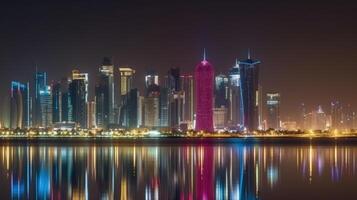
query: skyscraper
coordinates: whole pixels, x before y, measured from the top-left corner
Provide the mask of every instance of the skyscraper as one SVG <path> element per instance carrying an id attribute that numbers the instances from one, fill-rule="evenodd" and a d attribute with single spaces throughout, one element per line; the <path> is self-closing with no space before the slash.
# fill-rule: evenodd
<path id="1" fill-rule="evenodd" d="M 80 80 L 84 83 L 85 97 L 85 102 L 88 102 L 88 97 L 89 93 L 88 89 L 89 85 L 89 78 L 88 73 L 82 73 L 78 70 L 74 69 L 76 70 L 72 70 L 72 81 L 76 80 Z"/>
<path id="2" fill-rule="evenodd" d="M 266 99 L 267 111 L 267 126 L 269 126 L 265 128 L 279 129 L 280 127 L 280 94 L 278 93 L 272 92 L 274 93 L 267 93 L 266 95 L 267 101 Z"/>
<path id="3" fill-rule="evenodd" d="M 195 73 L 196 97 L 196 118 L 195 131 L 202 131 L 213 132 L 213 102 L 212 104 L 213 93 L 214 71 L 212 66 L 206 59 L 205 52 L 204 55 L 203 60 L 196 66 Z"/>
<path id="4" fill-rule="evenodd" d="M 183 121 L 187 123 L 192 124 L 194 119 L 194 85 L 193 76 L 191 75 L 182 75 L 180 76 L 181 82 L 180 80 L 181 86 L 181 90 L 185 91 L 184 92 L 184 106 L 183 111 L 184 115 L 183 117 Z"/>
<path id="5" fill-rule="evenodd" d="M 229 99 L 229 95 L 228 79 L 225 75 L 221 74 L 220 74 L 215 77 L 215 108 L 221 108 L 222 106 L 226 108 L 228 107 Z"/>
<path id="6" fill-rule="evenodd" d="M 253 131 L 259 129 L 259 109 L 258 111 L 259 103 L 259 67 L 260 61 L 252 60 L 249 54 L 247 60 L 242 60 L 238 62 L 240 71 L 241 101 L 241 105 L 242 105 L 241 109 L 242 124 L 244 129 L 248 131 Z"/>
<path id="7" fill-rule="evenodd" d="M 158 85 L 154 84 L 151 84 L 148 89 L 149 93 L 147 95 L 144 100 L 144 125 L 149 128 L 157 127 L 160 126 L 160 88 Z"/>
<path id="8" fill-rule="evenodd" d="M 150 85 L 154 84 L 159 85 L 159 77 L 156 71 L 150 70 L 152 71 L 147 72 L 145 76 L 145 86 L 147 89 Z"/>
<path id="9" fill-rule="evenodd" d="M 47 94 L 46 90 L 47 86 L 47 73 L 45 72 L 40 72 L 36 71 L 35 76 L 35 92 L 34 111 L 33 116 L 34 121 L 33 123 L 35 127 L 43 126 L 43 121 L 44 117 L 43 115 L 44 111 L 41 109 L 45 107 L 43 100 L 47 99 L 43 96 L 46 96 Z"/>
<path id="10" fill-rule="evenodd" d="M 42 123 L 38 124 L 42 127 L 46 128 L 51 126 L 52 124 L 52 93 L 51 88 L 50 86 L 46 86 L 44 90 L 40 90 L 40 95 L 39 97 L 40 101 L 40 105 L 41 111 L 40 115 L 36 115 L 41 117 L 40 122 Z"/>
<path id="11" fill-rule="evenodd" d="M 128 100 L 128 95 L 132 88 L 133 90 L 133 80 L 135 72 L 136 71 L 129 67 L 120 67 L 119 70 L 119 87 L 118 108 L 118 117 L 117 121 L 118 121 L 120 125 L 127 127 L 129 124 L 128 120 L 127 122 L 128 116 L 127 117 L 128 112 L 127 108 Z"/>
<path id="12" fill-rule="evenodd" d="M 179 124 L 183 121 L 184 109 L 184 91 L 181 91 L 180 74 L 180 69 L 178 68 L 171 68 L 168 72 L 166 82 L 166 87 L 168 90 L 168 108 L 169 126 L 173 129 L 177 129 L 179 128 Z"/>
<path id="13" fill-rule="evenodd" d="M 89 101 L 87 104 L 87 126 L 89 129 L 94 128 L 96 128 L 96 106 L 95 101 Z"/>
<path id="14" fill-rule="evenodd" d="M 229 70 L 229 101 L 228 118 L 229 124 L 233 127 L 231 128 L 237 129 L 238 127 L 241 123 L 241 116 L 240 118 L 241 112 L 240 83 L 240 73 L 238 61 L 237 59 L 236 62 L 234 66 Z"/>
<path id="15" fill-rule="evenodd" d="M 99 73 L 97 77 L 97 82 L 95 88 L 96 115 L 96 118 L 98 127 L 103 128 L 108 128 L 108 125 L 114 123 L 114 85 L 113 66 L 108 58 L 104 58 L 103 63 L 103 64 L 99 69 Z"/>
<path id="16" fill-rule="evenodd" d="M 13 128 L 30 128 L 31 126 L 30 111 L 30 102 L 29 87 L 29 83 L 25 84 L 19 83 L 21 82 L 12 81 L 11 84 L 11 92 L 10 97 L 11 95 L 10 104 L 10 127 Z"/>
<path id="17" fill-rule="evenodd" d="M 338 101 L 333 101 L 335 102 L 331 102 L 331 128 L 334 129 L 343 129 L 343 121 L 344 123 L 343 116 L 344 116 L 342 104 Z"/>
<path id="18" fill-rule="evenodd" d="M 140 102 L 139 90 L 135 88 L 129 91 L 127 105 L 127 117 L 128 127 L 131 128 L 137 128 L 139 127 L 139 123 L 140 111 L 141 107 L 139 106 Z"/>
<path id="19" fill-rule="evenodd" d="M 74 70 L 72 74 L 72 81 L 69 85 L 69 90 L 71 101 L 71 105 L 72 111 L 71 115 L 73 119 L 73 123 L 74 122 L 82 128 L 86 128 L 86 108 L 88 96 L 87 90 L 88 88 L 88 74 L 84 73 L 79 73 L 79 71 L 78 70 Z"/>

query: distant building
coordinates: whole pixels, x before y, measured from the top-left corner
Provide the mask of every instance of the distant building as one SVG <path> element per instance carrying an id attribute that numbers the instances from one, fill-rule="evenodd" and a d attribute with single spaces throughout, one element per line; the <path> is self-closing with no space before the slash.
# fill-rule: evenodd
<path id="1" fill-rule="evenodd" d="M 282 122 L 281 125 L 281 129 L 285 131 L 297 131 L 297 122 L 295 121 L 284 121 L 286 122 Z"/>
<path id="2" fill-rule="evenodd" d="M 96 115 L 96 123 L 98 127 L 103 128 L 108 128 L 108 125 L 114 123 L 114 79 L 113 70 L 114 68 L 109 58 L 104 58 L 102 66 L 99 69 L 99 73 L 97 77 L 97 82 L 95 88 Z"/>
<path id="3" fill-rule="evenodd" d="M 178 68 L 171 68 L 168 72 L 168 73 L 165 86 L 168 90 L 168 107 L 169 127 L 173 129 L 179 129 L 179 124 L 183 121 L 184 115 L 184 98 L 185 93 L 181 89 L 180 69 Z"/>
<path id="4" fill-rule="evenodd" d="M 159 127 L 160 125 L 160 88 L 157 84 L 153 84 L 149 86 L 148 90 L 149 92 L 147 96 L 145 97 L 144 102 L 144 126 L 150 128 Z"/>
<path id="5" fill-rule="evenodd" d="M 45 104 L 44 100 L 46 100 L 46 97 L 44 96 L 48 95 L 47 91 L 47 73 L 45 72 L 40 72 L 36 71 L 35 76 L 35 92 L 34 107 L 33 112 L 34 110 L 33 117 L 33 124 L 35 127 L 39 127 L 44 125 L 45 123 L 43 120 L 45 119 L 44 115 L 43 117 L 44 111 L 41 109 L 47 106 L 43 105 Z"/>
<path id="6" fill-rule="evenodd" d="M 327 120 L 328 120 L 327 116 L 322 109 L 322 108 L 323 107 L 319 106 L 317 111 L 313 111 L 310 113 L 306 114 L 306 128 L 312 130 L 325 130 L 327 127 Z"/>
<path id="7" fill-rule="evenodd" d="M 153 71 L 149 71 L 145 76 L 145 87 L 148 88 L 150 87 L 148 86 L 155 84 L 155 85 L 159 85 L 159 77 L 157 73 L 158 72 Z"/>
<path id="8" fill-rule="evenodd" d="M 229 104 L 229 84 L 228 79 L 225 75 L 221 74 L 220 74 L 215 77 L 215 108 L 221 108 L 222 106 L 226 108 L 228 108 Z"/>
<path id="9" fill-rule="evenodd" d="M 228 113 L 228 117 L 229 125 L 236 129 L 240 126 L 241 122 L 241 107 L 240 86 L 240 73 L 238 61 L 236 61 L 235 65 L 230 69 L 229 74 L 229 95 L 228 100 L 229 104 Z"/>
<path id="10" fill-rule="evenodd" d="M 223 106 L 219 107 L 221 108 L 214 108 L 213 111 L 213 121 L 215 130 L 222 130 L 226 127 L 227 121 L 227 108 Z"/>
<path id="11" fill-rule="evenodd" d="M 331 113 L 330 111 L 331 117 L 331 128 L 334 129 L 343 129 L 344 127 L 344 114 L 342 104 L 338 101 L 333 101 L 335 102 L 331 102 Z"/>
<path id="12" fill-rule="evenodd" d="M 253 131 L 258 129 L 260 124 L 259 123 L 260 119 L 259 118 L 259 103 L 260 99 L 259 94 L 259 67 L 260 61 L 252 60 L 248 54 L 248 59 L 244 60 L 238 62 L 240 71 L 241 100 L 242 108 L 241 106 L 242 112 L 242 123 L 243 127 L 248 131 Z"/>
<path id="13" fill-rule="evenodd" d="M 202 61 L 196 66 L 195 71 L 195 75 L 196 97 L 196 118 L 195 131 L 203 131 L 212 132 L 214 131 L 213 122 L 213 101 L 212 103 L 213 95 L 214 71 L 212 66 L 206 59 L 205 52 L 204 57 Z"/>
<path id="14" fill-rule="evenodd" d="M 160 88 L 159 101 L 159 115 L 160 117 L 159 122 L 160 120 L 159 125 L 161 127 L 168 127 L 169 125 L 169 89 L 165 87 L 164 88 Z"/>
<path id="15" fill-rule="evenodd" d="M 267 119 L 267 127 L 265 128 L 279 129 L 280 127 L 280 94 L 278 93 L 274 93 L 267 93 L 266 96 L 266 103 L 267 111 L 266 115 Z"/>
<path id="16" fill-rule="evenodd" d="M 81 73 L 80 74 L 78 70 L 74 70 L 72 74 L 72 80 L 69 86 L 70 99 L 72 111 L 71 115 L 75 123 L 82 128 L 86 128 L 87 127 L 86 110 L 88 95 L 87 90 L 88 92 L 88 74 Z"/>
<path id="17" fill-rule="evenodd" d="M 52 121 L 53 123 L 52 116 L 52 95 L 52 91 L 50 86 L 45 86 L 47 87 L 43 90 L 40 90 L 40 94 L 39 98 L 41 103 L 40 102 L 41 114 L 37 116 L 40 116 L 40 126 L 45 128 L 53 126 L 52 125 Z"/>
<path id="18" fill-rule="evenodd" d="M 31 108 L 30 104 L 29 83 L 23 84 L 19 82 L 13 81 L 11 82 L 10 105 L 10 128 L 30 128 L 31 126 L 30 110 Z"/>
<path id="19" fill-rule="evenodd" d="M 194 119 L 194 104 L 195 100 L 194 95 L 194 83 L 193 76 L 191 75 L 182 75 L 180 76 L 181 82 L 180 80 L 181 86 L 181 90 L 185 91 L 184 92 L 184 104 L 183 113 L 184 111 L 183 121 L 192 124 Z"/>
<path id="20" fill-rule="evenodd" d="M 87 104 L 87 128 L 89 129 L 96 128 L 96 105 L 95 101 L 89 101 Z"/>
<path id="21" fill-rule="evenodd" d="M 140 112 L 141 114 L 140 108 L 141 110 L 140 103 L 140 97 L 138 89 L 134 88 L 136 89 L 132 89 L 129 91 L 127 105 L 127 110 L 126 108 L 127 113 L 126 115 L 128 119 L 126 120 L 129 128 L 138 128 L 140 125 L 140 116 L 141 118 Z"/>
<path id="22" fill-rule="evenodd" d="M 127 112 L 125 110 L 125 106 L 127 106 L 128 102 L 128 95 L 132 88 L 133 90 L 133 81 L 135 72 L 136 71 L 131 68 L 127 66 L 123 67 L 119 67 L 119 91 L 118 106 L 119 110 L 117 120 L 120 125 L 125 127 L 130 125 L 128 121 L 125 120 L 129 118 L 126 116 Z"/>

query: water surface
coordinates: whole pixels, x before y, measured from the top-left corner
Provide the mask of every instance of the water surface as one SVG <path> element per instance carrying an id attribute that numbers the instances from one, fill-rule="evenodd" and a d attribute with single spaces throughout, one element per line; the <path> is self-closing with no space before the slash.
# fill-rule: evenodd
<path id="1" fill-rule="evenodd" d="M 188 143 L 180 142 L 167 144 L 162 142 L 134 144 L 116 143 L 105 144 L 101 143 L 59 144 L 31 143 L 27 144 L 15 143 L 0 144 L 0 193 L 1 199 L 183 199 L 354 199 L 357 195 L 357 176 L 356 171 L 357 145 L 332 143 L 326 144 L 291 144 L 287 145 L 266 143 L 255 143 L 233 142 L 226 143 L 201 141 L 194 143 Z"/>

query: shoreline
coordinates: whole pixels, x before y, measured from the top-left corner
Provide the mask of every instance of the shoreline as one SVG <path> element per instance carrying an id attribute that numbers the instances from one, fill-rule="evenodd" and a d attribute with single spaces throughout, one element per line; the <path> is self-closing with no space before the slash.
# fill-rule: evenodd
<path id="1" fill-rule="evenodd" d="M 173 137 L 0 137 L 0 146 L 8 144 L 33 145 L 31 144 L 38 145 L 74 145 L 114 145 L 119 144 L 123 146 L 128 145 L 143 145 L 178 146 L 201 145 L 213 145 L 228 144 L 251 145 L 267 144 L 278 145 L 319 145 L 353 144 L 357 144 L 357 136 L 341 136 L 337 137 L 321 136 L 310 137 L 294 136 L 273 136 L 228 137 L 177 137 L 171 136 Z"/>

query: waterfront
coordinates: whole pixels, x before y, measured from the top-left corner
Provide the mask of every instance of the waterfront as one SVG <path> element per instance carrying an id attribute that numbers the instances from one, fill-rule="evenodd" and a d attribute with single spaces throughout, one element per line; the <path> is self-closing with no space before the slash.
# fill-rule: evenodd
<path id="1" fill-rule="evenodd" d="M 207 139 L 203 138 L 194 140 L 176 139 L 153 139 L 134 141 L 111 142 L 107 140 L 102 142 L 61 140 L 46 141 L 36 140 L 32 141 L 18 140 L 2 141 L 0 148 L 0 177 L 1 197 L 6 199 L 186 199 L 338 199 L 342 197 L 346 199 L 355 197 L 357 193 L 354 187 L 357 183 L 357 148 L 353 139 L 347 140 L 338 139 L 312 140 L 291 139 L 282 141 L 261 139 Z"/>

